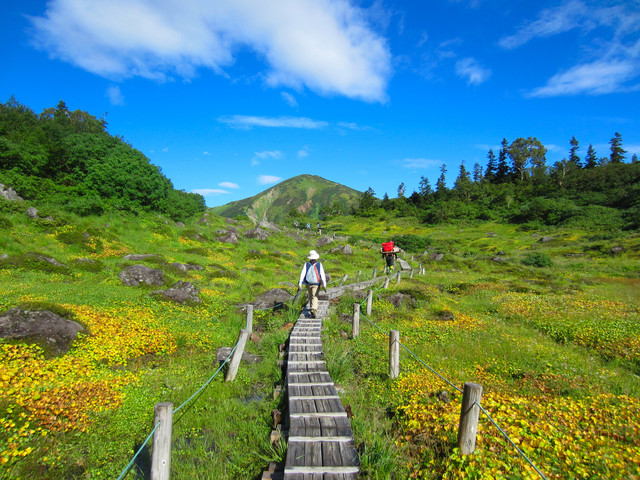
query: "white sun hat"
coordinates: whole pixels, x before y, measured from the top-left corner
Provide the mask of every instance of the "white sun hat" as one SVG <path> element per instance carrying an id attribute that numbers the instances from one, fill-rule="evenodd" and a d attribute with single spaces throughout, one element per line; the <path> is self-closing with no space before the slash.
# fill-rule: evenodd
<path id="1" fill-rule="evenodd" d="M 319 255 L 315 250 L 311 250 L 307 258 L 310 260 L 317 259 L 315 260 L 319 259 Z"/>

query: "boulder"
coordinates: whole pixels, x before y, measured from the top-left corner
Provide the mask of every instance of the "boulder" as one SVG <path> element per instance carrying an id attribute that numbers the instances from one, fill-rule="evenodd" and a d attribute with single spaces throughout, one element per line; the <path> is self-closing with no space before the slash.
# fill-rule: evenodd
<path id="1" fill-rule="evenodd" d="M 255 299 L 252 303 L 255 309 L 271 308 L 279 303 L 284 303 L 289 301 L 294 297 L 290 293 L 283 289 L 272 289 L 262 294 Z"/>
<path id="2" fill-rule="evenodd" d="M 320 247 L 333 243 L 334 240 L 330 237 L 326 236 L 322 236 L 324 237 L 319 238 L 315 245 L 318 247 Z"/>
<path id="3" fill-rule="evenodd" d="M 440 254 L 433 252 L 429 257 L 430 260 L 432 261 L 436 261 L 436 262 L 440 261 L 444 258 L 444 254 Z"/>
<path id="4" fill-rule="evenodd" d="M 258 227 L 271 230 L 278 232 L 282 231 L 281 230 L 278 225 L 275 224 L 265 219 L 264 219 L 258 223 Z"/>
<path id="5" fill-rule="evenodd" d="M 180 304 L 189 303 L 201 303 L 202 301 L 198 295 L 198 290 L 189 282 L 185 282 L 179 281 L 168 289 L 164 290 L 155 291 L 150 294 L 155 295 L 160 295 L 170 300 Z"/>
<path id="6" fill-rule="evenodd" d="M 119 279 L 127 286 L 137 287 L 141 284 L 154 285 L 162 285 L 164 282 L 164 275 L 162 271 L 138 264 L 128 267 L 119 273 Z"/>
<path id="7" fill-rule="evenodd" d="M 547 243 L 553 240 L 553 237 L 546 236 L 542 236 L 542 237 L 538 239 L 538 242 L 543 243 Z"/>
<path id="8" fill-rule="evenodd" d="M 269 235 L 266 231 L 259 227 L 254 228 L 244 233 L 244 237 L 247 238 L 251 239 L 266 240 L 269 236 Z"/>
<path id="9" fill-rule="evenodd" d="M 26 212 L 27 216 L 32 219 L 37 219 L 38 217 L 38 210 L 34 207 L 29 207 Z"/>
<path id="10" fill-rule="evenodd" d="M 0 184 L 0 197 L 1 197 L 9 201 L 22 201 L 23 199 L 10 187 L 3 184 Z"/>
<path id="11" fill-rule="evenodd" d="M 493 256 L 495 257 L 491 257 L 490 260 L 496 263 L 504 263 L 507 261 L 504 257 L 498 256 Z"/>
<path id="12" fill-rule="evenodd" d="M 26 339 L 44 342 L 53 349 L 55 354 L 66 353 L 79 332 L 83 330 L 82 326 L 76 322 L 61 317 L 47 310 L 37 311 L 22 310 L 16 306 L 0 316 L 0 337 L 14 339 Z"/>
<path id="13" fill-rule="evenodd" d="M 39 260 L 49 263 L 57 267 L 66 267 L 68 266 L 64 264 L 51 257 L 46 256 L 38 253 L 31 252 L 27 255 L 31 255 Z"/>
<path id="14" fill-rule="evenodd" d="M 174 262 L 169 264 L 171 267 L 181 272 L 185 273 L 188 271 L 185 265 L 181 263 L 177 262 Z"/>
<path id="15" fill-rule="evenodd" d="M 246 363 L 253 364 L 258 363 L 263 360 L 263 357 L 258 355 L 252 354 L 244 350 L 242 356 L 242 361 Z M 231 353 L 232 349 L 231 347 L 221 347 L 217 350 L 216 357 L 217 362 L 224 362 L 228 358 Z"/>
<path id="16" fill-rule="evenodd" d="M 185 224 L 183 222 L 179 221 L 177 223 L 176 221 L 176 226 L 180 228 L 184 228 L 185 226 Z"/>
<path id="17" fill-rule="evenodd" d="M 199 271 L 204 270 L 204 267 L 200 265 L 196 264 L 186 264 L 184 265 L 188 271 Z"/>
<path id="18" fill-rule="evenodd" d="M 123 256 L 123 259 L 131 261 L 140 261 L 152 258 L 156 258 L 160 259 L 161 257 L 160 255 L 154 254 L 131 254 Z"/>
<path id="19" fill-rule="evenodd" d="M 399 308 L 404 304 L 412 305 L 415 303 L 415 299 L 408 295 L 403 294 L 399 293 L 386 298 L 386 299 L 396 307 Z"/>
<path id="20" fill-rule="evenodd" d="M 624 251 L 624 247 L 618 245 L 611 248 L 610 253 L 614 255 L 620 253 Z"/>
<path id="21" fill-rule="evenodd" d="M 220 242 L 232 244 L 238 244 L 238 238 L 235 234 L 231 233 L 216 239 Z"/>
<path id="22" fill-rule="evenodd" d="M 446 403 L 450 403 L 451 401 L 450 395 L 448 391 L 444 390 L 440 391 L 436 393 L 436 398 L 440 401 Z"/>

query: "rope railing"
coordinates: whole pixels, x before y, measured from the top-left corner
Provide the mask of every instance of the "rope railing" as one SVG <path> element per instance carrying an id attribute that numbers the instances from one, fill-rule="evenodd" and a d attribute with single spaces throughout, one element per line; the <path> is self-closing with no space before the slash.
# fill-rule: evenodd
<path id="1" fill-rule="evenodd" d="M 219 373 L 232 357 L 239 344 L 239 340 L 234 346 L 227 357 L 212 376 L 192 395 L 179 406 L 172 411 L 173 415 L 179 411 L 192 400 L 200 395 Z M 136 459 L 153 436 L 156 431 L 160 426 L 162 422 L 158 422 L 135 454 L 127 466 L 123 470 L 117 480 L 120 480 L 124 479 L 134 465 Z M 188 408 L 178 419 L 173 420 L 173 424 L 177 423 L 188 410 Z"/>
<path id="2" fill-rule="evenodd" d="M 477 406 L 480 410 L 516 450 L 519 455 L 534 469 L 543 480 L 548 480 L 546 476 L 540 471 L 528 457 L 515 443 L 509 436 L 496 422 L 486 410 L 476 401 L 474 401 L 473 405 Z M 425 367 L 431 372 L 460 393 L 464 391 L 442 375 L 424 361 L 407 347 L 398 340 L 396 340 L 400 347 L 402 348 L 417 361 Z M 358 315 L 363 318 L 384 335 L 389 334 L 370 319 L 363 315 Z M 360 304 L 361 307 L 367 300 L 365 299 Z"/>

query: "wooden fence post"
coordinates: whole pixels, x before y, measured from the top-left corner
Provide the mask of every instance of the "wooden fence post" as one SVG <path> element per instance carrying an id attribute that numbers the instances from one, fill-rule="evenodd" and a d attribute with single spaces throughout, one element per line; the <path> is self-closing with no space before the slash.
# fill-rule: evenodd
<path id="1" fill-rule="evenodd" d="M 373 279 L 375 279 L 377 275 L 377 267 L 373 269 L 372 278 Z"/>
<path id="2" fill-rule="evenodd" d="M 338 286 L 342 286 L 346 281 L 348 277 L 348 274 L 345 274 L 340 282 Z"/>
<path id="3" fill-rule="evenodd" d="M 160 424 L 154 433 L 153 439 L 152 458 L 152 462 L 150 476 L 150 480 L 169 480 L 170 476 L 172 423 L 173 411 L 173 403 L 167 402 L 161 402 L 154 405 L 154 426 Z"/>
<path id="4" fill-rule="evenodd" d="M 413 279 L 414 277 L 414 271 L 413 267 L 410 271 L 410 279 Z"/>
<path id="5" fill-rule="evenodd" d="M 248 337 L 250 332 L 248 330 L 242 329 L 240 332 L 236 348 L 232 355 L 229 363 L 229 367 L 225 377 L 225 382 L 229 382 L 235 379 L 244 350 L 246 343 Z"/>
<path id="6" fill-rule="evenodd" d="M 478 420 L 480 409 L 478 406 L 480 403 L 482 392 L 482 386 L 476 383 L 468 382 L 464 384 L 458 435 L 458 446 L 462 455 L 472 454 L 475 449 L 478 424 Z"/>
<path id="7" fill-rule="evenodd" d="M 401 274 L 402 273 L 398 272 L 397 277 L 397 284 L 400 284 L 401 280 Z"/>
<path id="8" fill-rule="evenodd" d="M 254 307 L 251 303 L 246 306 L 246 325 L 245 329 L 249 331 L 250 333 L 252 332 L 253 322 L 253 311 Z"/>
<path id="9" fill-rule="evenodd" d="M 389 375 L 391 379 L 396 379 L 399 375 L 399 355 L 400 351 L 399 334 L 399 330 L 391 330 L 389 334 Z"/>
<path id="10" fill-rule="evenodd" d="M 418 270 L 418 274 L 421 275 L 422 273 L 422 263 L 419 263 Z"/>
<path id="11" fill-rule="evenodd" d="M 389 278 L 388 276 L 385 280 L 383 287 L 385 289 L 387 289 L 389 285 Z"/>
<path id="12" fill-rule="evenodd" d="M 362 272 L 363 271 L 359 270 L 357 275 L 356 282 L 357 283 L 361 282 L 360 281 L 361 276 Z"/>
<path id="13" fill-rule="evenodd" d="M 371 316 L 372 308 L 373 294 L 373 290 L 369 289 L 368 291 L 366 307 L 366 314 L 368 317 Z"/>
<path id="14" fill-rule="evenodd" d="M 360 322 L 360 304 L 358 303 L 354 303 L 353 306 L 353 310 L 352 333 L 352 338 L 356 338 L 359 334 Z"/>

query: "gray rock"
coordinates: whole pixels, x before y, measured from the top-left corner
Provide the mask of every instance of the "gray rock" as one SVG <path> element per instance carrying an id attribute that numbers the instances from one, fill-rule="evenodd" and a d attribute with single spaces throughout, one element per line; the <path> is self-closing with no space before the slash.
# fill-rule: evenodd
<path id="1" fill-rule="evenodd" d="M 251 239 L 266 240 L 269 236 L 269 234 L 264 230 L 258 227 L 255 228 L 248 231 L 244 233 L 244 237 L 247 238 Z"/>
<path id="2" fill-rule="evenodd" d="M 41 254 L 31 252 L 33 253 L 29 253 L 29 255 L 31 255 L 40 260 L 51 264 L 57 267 L 66 267 L 68 266 L 64 264 L 51 257 L 46 256 Z"/>
<path id="3" fill-rule="evenodd" d="M 133 265 L 120 272 L 119 277 L 124 284 L 128 286 L 136 287 L 141 284 L 154 285 L 162 285 L 164 282 L 164 275 L 162 271 L 150 268 L 143 265 Z"/>
<path id="4" fill-rule="evenodd" d="M 152 258 L 161 258 L 159 255 L 155 254 L 130 254 L 125 256 L 124 255 L 123 259 L 131 261 L 140 261 Z"/>
<path id="5" fill-rule="evenodd" d="M 274 306 L 280 303 L 284 303 L 289 301 L 294 297 L 290 293 L 283 289 L 272 289 L 257 297 L 252 303 L 255 309 L 262 308 L 269 308 Z"/>
<path id="6" fill-rule="evenodd" d="M 437 262 L 442 260 L 444 258 L 444 254 L 440 254 L 433 252 L 429 257 L 430 260 L 435 261 Z"/>
<path id="7" fill-rule="evenodd" d="M 264 228 L 278 232 L 282 231 L 281 230 L 279 226 L 265 219 L 264 219 L 258 223 L 258 227 Z"/>
<path id="8" fill-rule="evenodd" d="M 505 263 L 507 260 L 504 258 L 500 256 L 494 256 L 489 259 L 496 263 Z"/>
<path id="9" fill-rule="evenodd" d="M 163 290 L 155 291 L 150 294 L 155 295 L 160 295 L 170 300 L 180 304 L 189 303 L 201 303 L 202 301 L 198 295 L 198 290 L 189 282 L 184 282 L 180 281 L 172 285 L 169 289 Z"/>
<path id="10" fill-rule="evenodd" d="M 5 259 L 9 257 L 9 255 L 5 253 L 4 252 L 1 256 L 0 254 L 0 260 Z"/>
<path id="11" fill-rule="evenodd" d="M 27 339 L 45 342 L 57 354 L 67 352 L 71 344 L 83 328 L 80 324 L 57 315 L 47 310 L 41 311 L 34 311 L 22 310 L 16 307 L 1 315 L 0 316 L 0 337 L 14 339 Z"/>
<path id="12" fill-rule="evenodd" d="M 236 224 L 240 223 L 238 221 L 231 218 L 225 218 L 225 222 L 231 224 Z"/>
<path id="13" fill-rule="evenodd" d="M 542 237 L 538 239 L 538 242 L 543 243 L 547 243 L 553 240 L 553 237 L 546 236 L 542 236 Z"/>
<path id="14" fill-rule="evenodd" d="M 442 310 L 438 315 L 438 320 L 443 321 L 451 321 L 455 320 L 455 316 L 452 312 L 447 310 Z"/>
<path id="15" fill-rule="evenodd" d="M 183 222 L 179 221 L 177 223 L 176 221 L 176 226 L 180 228 L 184 228 L 185 226 L 185 224 Z"/>
<path id="16" fill-rule="evenodd" d="M 169 264 L 171 267 L 181 272 L 185 273 L 188 271 L 187 268 L 184 264 L 178 262 L 174 262 Z"/>
<path id="17" fill-rule="evenodd" d="M 333 243 L 334 241 L 331 237 L 325 236 L 320 237 L 316 243 L 317 248 L 318 247 L 320 247 Z"/>
<path id="18" fill-rule="evenodd" d="M 408 295 L 403 294 L 399 293 L 386 298 L 392 304 L 399 309 L 403 304 L 407 304 L 412 305 L 415 303 L 415 299 Z"/>
<path id="19" fill-rule="evenodd" d="M 29 207 L 26 212 L 26 213 L 29 218 L 34 219 L 38 218 L 38 210 L 34 207 Z"/>
<path id="20" fill-rule="evenodd" d="M 489 232 L 487 232 L 486 235 L 488 237 L 497 237 L 497 234 L 491 231 Z"/>
<path id="21" fill-rule="evenodd" d="M 208 226 L 210 226 L 210 222 L 206 215 L 199 220 L 198 221 L 197 223 L 200 224 Z"/>
<path id="22" fill-rule="evenodd" d="M 204 267 L 200 265 L 196 264 L 185 264 L 186 269 L 190 271 L 199 271 L 204 270 Z"/>
<path id="23" fill-rule="evenodd" d="M 3 184 L 0 184 L 0 196 L 9 201 L 22 201 L 23 199 L 10 187 Z"/>
<path id="24" fill-rule="evenodd" d="M 444 390 L 437 392 L 436 397 L 439 401 L 441 401 L 445 403 L 450 403 L 451 401 L 450 395 L 448 391 Z"/>
<path id="25" fill-rule="evenodd" d="M 258 363 L 263 360 L 263 357 L 258 355 L 252 354 L 245 350 L 242 355 L 242 361 L 246 363 L 253 364 Z M 232 351 L 232 347 L 221 347 L 217 350 L 216 357 L 217 362 L 224 362 L 228 358 Z"/>
<path id="26" fill-rule="evenodd" d="M 403 259 L 399 258 L 398 259 L 397 261 L 402 271 L 411 271 L 412 268 L 411 267 L 409 263 Z"/>
<path id="27" fill-rule="evenodd" d="M 220 237 L 217 239 L 219 242 L 233 244 L 238 244 L 238 237 L 234 234 L 233 233 Z"/>
<path id="28" fill-rule="evenodd" d="M 624 247 L 620 246 L 614 246 L 616 247 L 612 247 L 610 251 L 611 254 L 616 254 L 620 253 L 624 251 Z"/>

